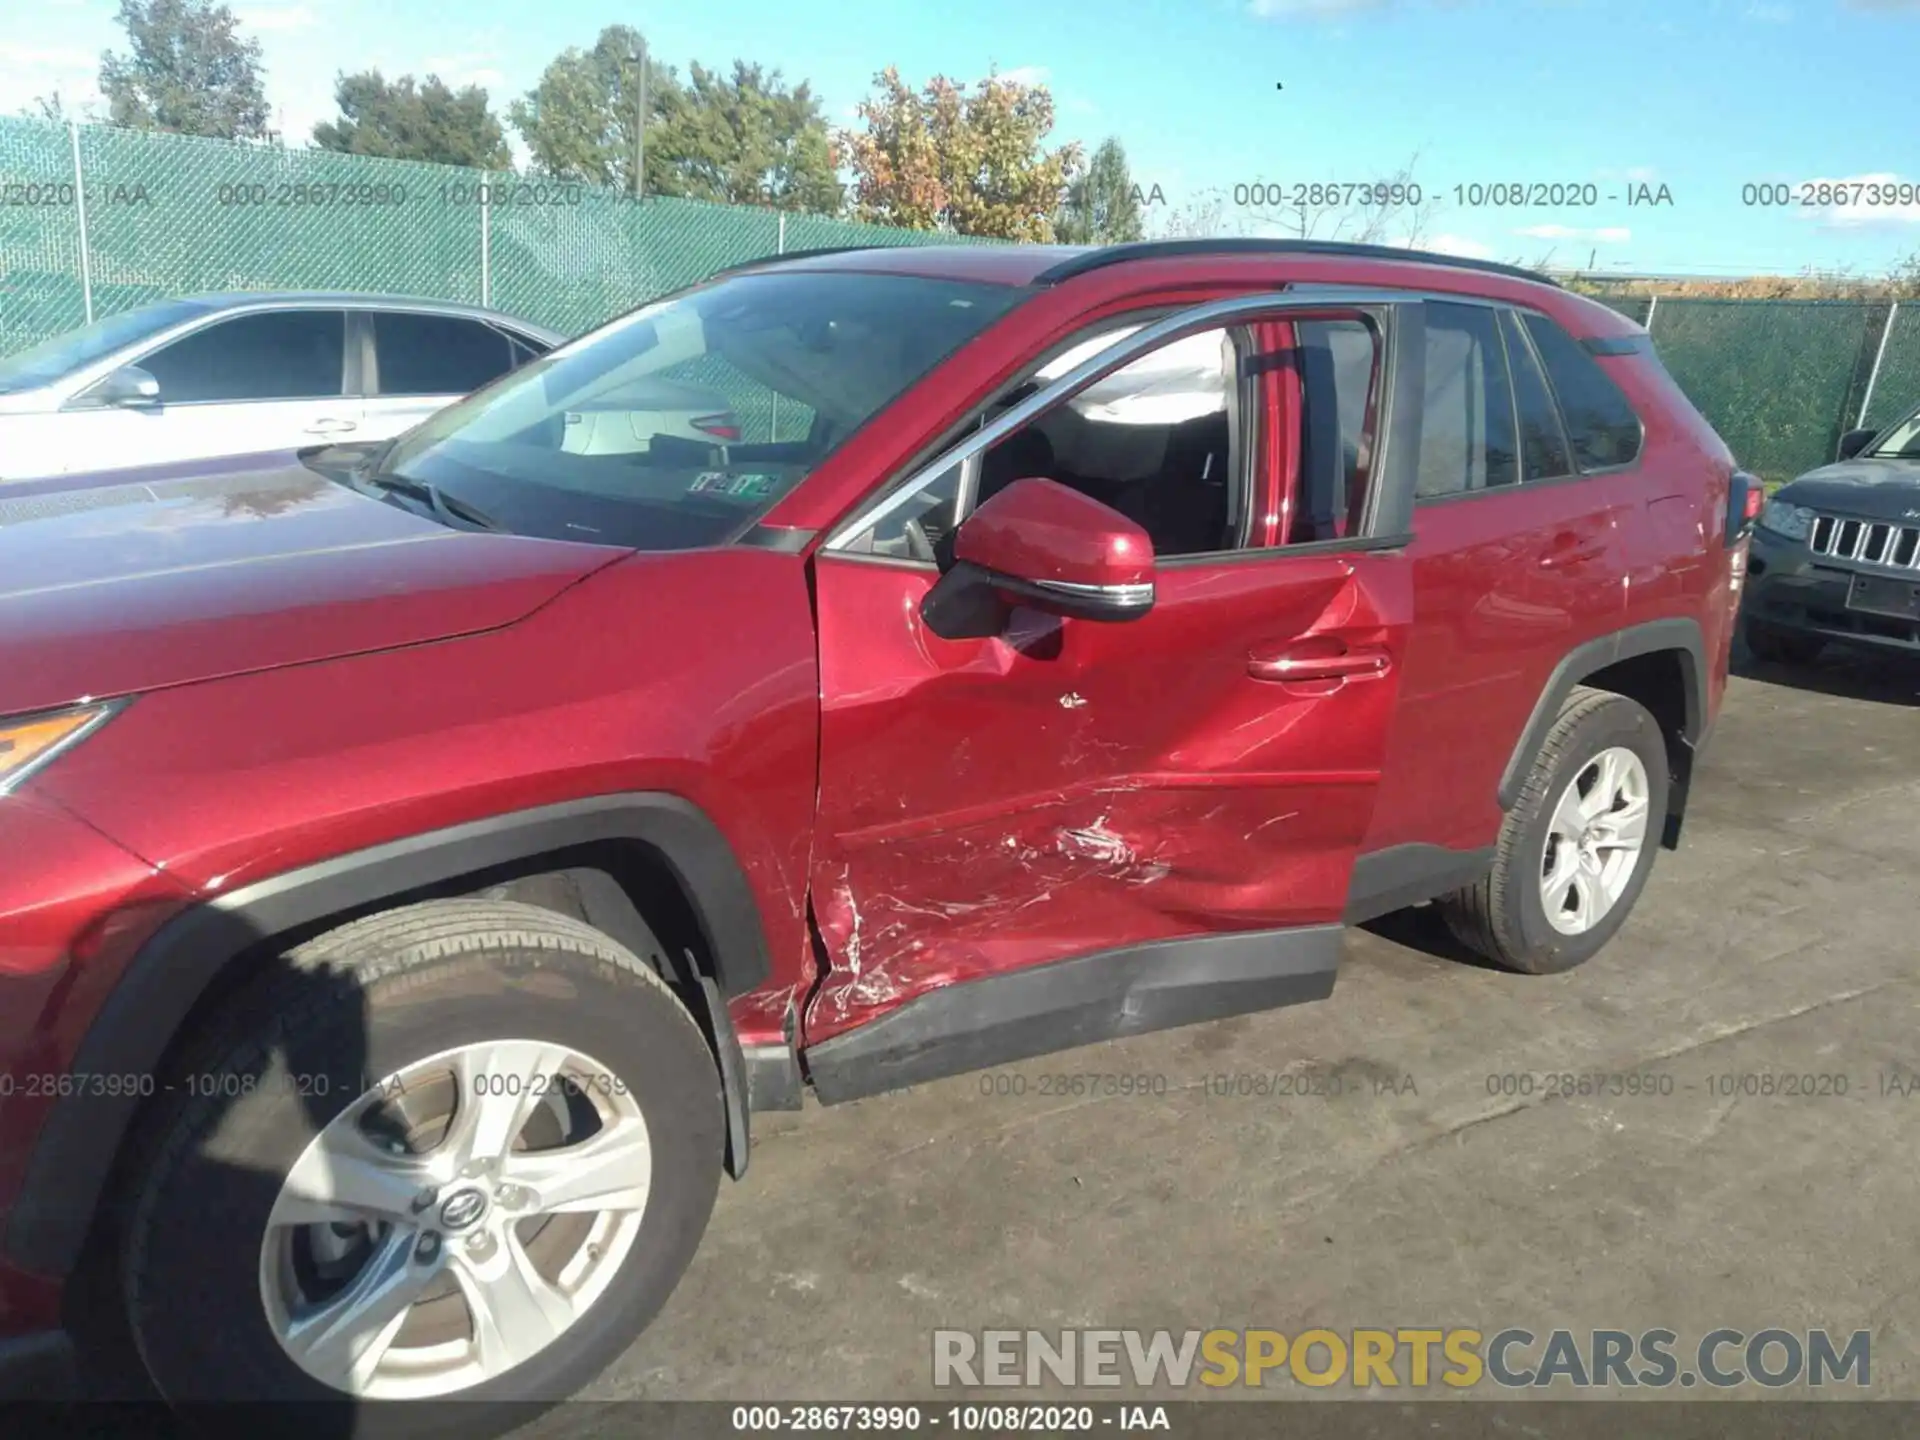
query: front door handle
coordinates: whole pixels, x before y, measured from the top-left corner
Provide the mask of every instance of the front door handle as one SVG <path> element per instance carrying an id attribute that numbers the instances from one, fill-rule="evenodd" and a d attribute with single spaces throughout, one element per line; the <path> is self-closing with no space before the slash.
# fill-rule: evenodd
<path id="1" fill-rule="evenodd" d="M 346 433 L 357 428 L 357 421 L 341 418 L 321 418 L 306 427 L 304 433 L 322 435 Z"/>
<path id="2" fill-rule="evenodd" d="M 1391 666 L 1391 656 L 1387 651 L 1374 647 L 1332 649 L 1300 642 L 1290 642 L 1281 646 L 1255 649 L 1248 658 L 1248 672 L 1254 679 L 1273 682 L 1323 681 L 1367 678 L 1384 674 Z"/>

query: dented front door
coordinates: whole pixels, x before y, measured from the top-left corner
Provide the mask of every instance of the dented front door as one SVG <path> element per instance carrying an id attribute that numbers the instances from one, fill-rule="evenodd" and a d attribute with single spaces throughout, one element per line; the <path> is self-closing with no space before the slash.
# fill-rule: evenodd
<path id="1" fill-rule="evenodd" d="M 1268 549 L 1162 565 L 1154 610 L 1127 624 L 1061 619 L 1018 610 L 1006 635 L 949 642 L 925 628 L 919 605 L 936 578 L 929 570 L 823 553 L 816 558 L 822 695 L 821 776 L 812 888 L 829 967 L 806 1016 L 805 1043 L 814 1045 L 934 988 L 1136 943 L 1229 931 L 1338 923 L 1354 859 L 1371 816 L 1411 607 L 1406 558 L 1392 549 L 1292 553 Z M 1364 666 L 1322 662 L 1373 656 Z"/>

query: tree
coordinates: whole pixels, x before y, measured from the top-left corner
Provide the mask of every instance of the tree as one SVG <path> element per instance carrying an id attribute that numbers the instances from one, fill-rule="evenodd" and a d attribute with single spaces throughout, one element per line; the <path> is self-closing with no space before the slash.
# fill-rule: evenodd
<path id="1" fill-rule="evenodd" d="M 1225 197 L 1218 190 L 1210 189 L 1200 193 L 1175 210 L 1169 211 L 1161 220 L 1156 237 L 1160 239 L 1197 239 L 1214 238 L 1234 232 L 1226 217 L 1227 206 Z"/>
<path id="2" fill-rule="evenodd" d="M 647 60 L 645 193 L 836 214 L 841 204 L 830 131 L 808 83 L 787 87 L 779 73 L 738 59 L 726 73 L 691 64 L 688 84 L 682 84 L 675 70 Z M 546 175 L 631 190 L 640 67 L 633 61 L 643 37 L 627 26 L 606 27 L 590 50 L 568 48 L 548 65 L 535 89 L 508 109 L 509 120 L 526 140 L 536 170 Z"/>
<path id="3" fill-rule="evenodd" d="M 129 54 L 103 53 L 99 84 L 108 103 L 110 124 L 227 139 L 270 139 L 258 41 L 240 38 L 233 10 L 212 0 L 121 0 L 118 19 L 128 34 Z"/>
<path id="4" fill-rule="evenodd" d="M 766 74 L 759 65 L 735 60 L 730 77 L 691 63 L 689 87 L 669 93 L 659 134 L 648 134 L 648 148 L 660 150 L 665 193 L 736 204 L 754 204 L 831 214 L 841 207 L 831 134 L 808 83 L 789 90 L 777 70 Z"/>
<path id="5" fill-rule="evenodd" d="M 1920 300 L 1920 248 L 1894 267 L 1887 278 L 1886 286 L 1888 298 L 1899 300 Z"/>
<path id="6" fill-rule="evenodd" d="M 322 148 L 340 152 L 495 170 L 511 169 L 511 158 L 500 123 L 490 110 L 486 90 L 470 84 L 456 93 L 434 74 L 418 85 L 411 74 L 389 82 L 376 70 L 353 75 L 339 74 L 334 91 L 341 118 L 315 125 L 312 139 Z"/>
<path id="7" fill-rule="evenodd" d="M 891 66 L 874 78 L 875 92 L 858 107 L 866 130 L 841 132 L 844 157 L 856 175 L 853 212 L 861 220 L 924 230 L 946 229 L 965 234 L 1044 243 L 1053 239 L 1052 212 L 1079 169 L 1080 148 L 1072 143 L 1049 152 L 1042 145 L 1054 122 L 1053 104 L 1048 90 L 989 74 L 974 93 L 944 76 L 935 76 L 920 92 L 913 91 Z"/>
<path id="8" fill-rule="evenodd" d="M 1108 138 L 1096 149 L 1085 172 L 1069 186 L 1053 224 L 1055 239 L 1067 244 L 1107 244 L 1141 240 L 1144 234 L 1141 198 L 1131 176 L 1122 145 L 1116 138 Z"/>
<path id="9" fill-rule="evenodd" d="M 644 42 L 639 32 L 626 25 L 604 27 L 590 51 L 570 46 L 546 66 L 535 89 L 509 106 L 508 119 L 527 143 L 536 172 L 550 177 L 627 190 L 632 188 L 640 67 L 634 60 Z M 649 56 L 646 63 L 647 117 L 644 188 L 647 194 L 677 194 L 668 154 L 657 143 L 659 128 L 678 105 L 681 87 L 673 68 L 660 66 Z"/>
<path id="10" fill-rule="evenodd" d="M 1278 203 L 1249 206 L 1248 218 L 1254 229 L 1291 238 L 1357 243 L 1389 244 L 1419 247 L 1439 207 L 1439 194 L 1426 192 L 1414 175 L 1420 158 L 1417 152 L 1397 172 L 1377 182 L 1352 185 L 1337 184 L 1269 185 L 1256 182 L 1247 189 L 1258 198 L 1285 191 Z"/>

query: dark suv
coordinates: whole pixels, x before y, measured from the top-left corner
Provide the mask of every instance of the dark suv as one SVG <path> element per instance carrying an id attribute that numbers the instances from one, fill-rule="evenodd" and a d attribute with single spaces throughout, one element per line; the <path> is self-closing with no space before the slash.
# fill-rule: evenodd
<path id="1" fill-rule="evenodd" d="M 1881 431 L 1857 429 L 1841 437 L 1837 462 L 1811 471 L 1774 492 L 1763 511 L 1753 540 L 1744 628 L 1747 645 L 1758 660 L 1810 665 L 1827 645 L 1920 655 L 1920 408 Z"/>
<path id="2" fill-rule="evenodd" d="M 98 1274 L 156 1387 L 173 1401 L 350 1397 L 365 1406 L 565 1395 L 626 1348 L 671 1292 L 703 1233 L 721 1172 L 746 1169 L 750 1111 L 843 1101 L 991 1063 L 1330 994 L 1347 924 L 1432 899 L 1472 947 L 1514 971 L 1558 972 L 1591 957 L 1626 920 L 1661 845 L 1676 844 L 1695 758 L 1719 705 L 1755 490 L 1626 319 L 1524 272 L 1402 251 L 1311 244 L 1183 242 L 1100 248 L 910 248 L 793 255 L 724 273 L 557 349 L 392 442 L 94 480 L 28 482 L 0 497 L 0 1160 L 0 1355 L 16 1389 L 55 1387 L 102 1318 L 69 1277 Z M 730 396 L 742 438 L 700 443 L 651 427 L 655 382 L 709 384 Z M 592 411 L 635 446 L 573 445 L 574 417 Z"/>

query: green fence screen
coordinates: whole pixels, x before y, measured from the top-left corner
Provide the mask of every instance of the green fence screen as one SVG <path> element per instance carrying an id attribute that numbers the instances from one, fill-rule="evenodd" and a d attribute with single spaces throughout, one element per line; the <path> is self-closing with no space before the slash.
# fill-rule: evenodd
<path id="1" fill-rule="evenodd" d="M 486 304 L 572 334 L 726 266 L 782 251 L 844 245 L 984 243 L 946 234 L 888 229 L 811 216 L 666 198 L 638 202 L 606 190 L 456 168 L 7 117 L 0 120 L 0 355 L 106 315 L 170 296 L 235 290 L 324 289 L 394 293 Z M 1883 424 L 1920 402 L 1920 300 L 1893 308 L 1884 302 L 1621 299 L 1607 303 L 1648 327 L 1668 368 L 1745 465 L 1775 481 L 1830 459 L 1839 435 L 1860 422 Z M 802 417 L 741 416 L 755 438 Z"/>

